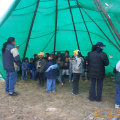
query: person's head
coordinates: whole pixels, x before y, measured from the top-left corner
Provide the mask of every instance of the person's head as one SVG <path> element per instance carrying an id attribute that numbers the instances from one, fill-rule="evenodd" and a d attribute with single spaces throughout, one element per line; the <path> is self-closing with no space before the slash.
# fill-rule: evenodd
<path id="1" fill-rule="evenodd" d="M 75 50 L 74 52 L 73 50 L 74 56 L 75 58 L 75 56 L 82 57 L 81 52 L 79 50 Z"/>
<path id="2" fill-rule="evenodd" d="M 65 52 L 65 56 L 68 56 L 69 55 L 69 51 L 67 49 Z"/>
<path id="3" fill-rule="evenodd" d="M 30 63 L 33 63 L 34 60 L 32 59 L 34 58 L 30 58 Z"/>
<path id="4" fill-rule="evenodd" d="M 61 54 L 60 50 L 58 53 L 57 51 L 57 56 L 60 56 Z"/>
<path id="5" fill-rule="evenodd" d="M 58 61 L 61 61 L 61 57 L 58 57 Z"/>
<path id="6" fill-rule="evenodd" d="M 34 54 L 34 58 L 38 58 L 37 54 Z"/>
<path id="7" fill-rule="evenodd" d="M 74 54 L 72 57 L 72 60 L 76 59 L 75 58 Z"/>
<path id="8" fill-rule="evenodd" d="M 15 45 L 15 38 L 13 37 L 9 37 L 7 41 L 8 42 L 6 42 L 3 44 L 2 53 L 4 53 L 7 45 L 10 44 Z"/>
<path id="9" fill-rule="evenodd" d="M 52 61 L 55 65 L 56 62 L 56 56 L 54 54 L 50 54 L 48 58 L 48 60 Z"/>
<path id="10" fill-rule="evenodd" d="M 24 60 L 24 62 L 28 62 L 28 58 L 26 57 Z"/>
<path id="11" fill-rule="evenodd" d="M 45 57 L 46 55 L 47 59 L 49 57 L 49 53 L 46 53 Z"/>
<path id="12" fill-rule="evenodd" d="M 70 60 L 68 61 L 71 61 L 71 57 L 67 58 Z"/>
<path id="13" fill-rule="evenodd" d="M 68 62 L 69 61 L 69 57 L 65 57 L 65 61 Z"/>
<path id="14" fill-rule="evenodd" d="M 101 42 L 99 42 L 95 45 L 97 45 L 97 47 L 103 50 L 103 48 L 106 46 Z"/>
<path id="15" fill-rule="evenodd" d="M 42 52 L 41 52 L 38 54 L 40 59 L 42 59 L 44 57 L 44 53 Z"/>
<path id="16" fill-rule="evenodd" d="M 74 50 L 76 51 L 73 51 L 75 57 L 76 56 L 78 55 L 78 50 Z"/>

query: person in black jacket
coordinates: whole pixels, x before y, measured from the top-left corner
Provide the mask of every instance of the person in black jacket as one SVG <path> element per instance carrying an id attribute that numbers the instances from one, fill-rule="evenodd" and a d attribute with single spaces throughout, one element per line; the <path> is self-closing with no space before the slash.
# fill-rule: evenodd
<path id="1" fill-rule="evenodd" d="M 103 85 L 103 81 L 105 74 L 105 66 L 108 66 L 109 65 L 109 61 L 107 56 L 106 53 L 102 52 L 104 46 L 102 42 L 99 42 L 95 45 L 97 45 L 96 49 L 89 53 L 88 57 L 89 69 L 89 73 L 91 81 L 91 87 L 89 93 L 89 97 L 90 101 L 95 101 L 95 100 L 99 102 L 100 100 L 101 102 L 102 89 Z M 97 94 L 96 96 L 95 88 L 96 80 L 97 82 Z"/>

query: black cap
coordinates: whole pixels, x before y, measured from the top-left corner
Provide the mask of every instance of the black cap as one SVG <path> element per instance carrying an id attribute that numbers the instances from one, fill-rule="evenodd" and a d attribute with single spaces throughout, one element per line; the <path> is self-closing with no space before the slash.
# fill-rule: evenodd
<path id="1" fill-rule="evenodd" d="M 105 46 L 102 42 L 98 42 L 96 45 L 99 47 L 104 46 L 105 48 L 106 44 Z"/>

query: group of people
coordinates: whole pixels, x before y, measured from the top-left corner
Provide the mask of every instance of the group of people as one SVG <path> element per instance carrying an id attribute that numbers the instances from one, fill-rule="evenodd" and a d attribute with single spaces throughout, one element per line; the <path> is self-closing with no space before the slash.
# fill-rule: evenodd
<path id="1" fill-rule="evenodd" d="M 73 81 L 73 88 L 73 94 L 78 94 L 78 89 L 80 73 L 82 73 L 83 65 L 84 60 L 79 50 L 75 50 L 74 52 L 74 56 L 73 54 L 72 59 L 71 58 L 69 55 L 69 51 L 65 51 L 65 53 L 57 52 L 57 55 L 46 53 L 45 58 L 43 52 L 41 52 L 37 55 L 38 54 L 34 54 L 34 59 L 32 58 L 30 58 L 30 63 L 28 59 L 29 58 L 25 58 L 23 62 L 22 63 L 22 74 L 21 79 L 26 80 L 28 75 L 29 74 L 33 80 L 39 79 L 39 85 L 42 86 L 44 85 L 45 78 L 47 78 L 47 86 L 46 90 L 48 93 L 51 92 L 55 91 L 55 84 L 57 79 L 62 86 L 63 84 L 63 79 L 66 78 L 70 81 L 68 82 L 70 82 Z M 74 82 L 73 80 L 74 76 L 75 77 L 75 78 Z M 77 78 L 77 81 L 75 81 L 76 80 Z M 77 57 L 78 56 L 80 57 Z M 74 72 L 74 75 L 73 74 Z"/>
<path id="2" fill-rule="evenodd" d="M 44 85 L 44 79 L 47 78 L 47 85 L 46 92 L 50 93 L 51 92 L 55 92 L 56 83 L 56 79 L 61 83 L 59 84 L 63 85 L 63 80 L 65 76 L 69 81 L 70 82 L 72 81 L 73 86 L 72 93 L 73 95 L 77 95 L 79 91 L 79 81 L 80 77 L 83 73 L 83 69 L 87 80 L 89 78 L 91 81 L 91 86 L 89 92 L 89 100 L 92 101 L 96 101 L 100 102 L 102 100 L 101 95 L 102 97 L 102 92 L 103 82 L 105 75 L 105 66 L 109 66 L 109 60 L 107 56 L 103 51 L 104 46 L 105 46 L 102 42 L 98 42 L 96 45 L 92 46 L 92 50 L 89 52 L 87 57 L 83 58 L 80 51 L 78 50 L 73 51 L 73 54 L 72 59 L 69 55 L 69 51 L 66 51 L 65 54 L 58 52 L 57 51 L 57 55 L 46 53 L 46 55 L 44 59 L 44 54 L 45 53 L 41 52 L 37 55 L 36 53 L 34 56 L 34 60 L 32 57 L 29 62 L 28 58 L 25 58 L 23 62 L 21 63 L 19 54 L 16 47 L 15 46 L 15 38 L 11 37 L 3 44 L 2 52 L 3 66 L 6 71 L 6 80 L 5 91 L 9 93 L 10 96 L 16 96 L 19 94 L 15 92 L 14 91 L 15 86 L 17 79 L 17 69 L 20 68 L 22 69 L 22 74 L 21 79 L 27 79 L 28 74 L 30 74 L 32 79 L 36 79 L 39 78 L 39 85 L 42 86 Z M 119 108 L 120 102 L 120 86 L 117 77 L 115 78 L 117 79 L 116 86 L 116 97 L 115 108 Z M 120 62 L 116 67 L 116 73 L 120 73 Z M 96 83 L 96 81 L 97 83 L 97 93 L 95 89 Z"/>

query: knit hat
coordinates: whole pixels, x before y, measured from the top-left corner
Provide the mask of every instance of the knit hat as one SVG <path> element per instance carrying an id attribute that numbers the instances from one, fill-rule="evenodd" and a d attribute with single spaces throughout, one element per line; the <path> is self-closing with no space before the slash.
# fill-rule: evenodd
<path id="1" fill-rule="evenodd" d="M 78 51 L 80 50 L 77 50 L 73 51 L 76 55 L 78 55 Z"/>
<path id="2" fill-rule="evenodd" d="M 44 56 L 44 54 L 45 53 L 41 52 L 37 55 L 41 55 Z"/>

